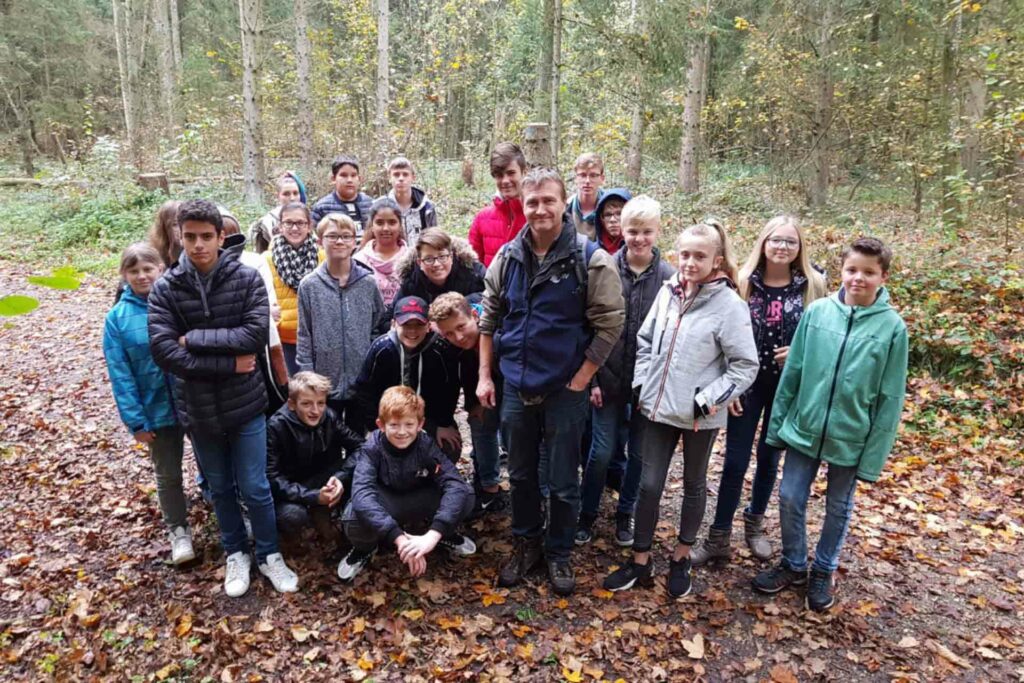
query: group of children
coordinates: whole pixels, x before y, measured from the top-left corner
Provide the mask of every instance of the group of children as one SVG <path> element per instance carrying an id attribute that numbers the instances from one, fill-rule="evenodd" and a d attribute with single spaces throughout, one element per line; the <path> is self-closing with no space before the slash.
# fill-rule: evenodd
<path id="1" fill-rule="evenodd" d="M 438 545 L 454 556 L 472 555 L 477 546 L 460 531 L 467 518 L 505 510 L 498 445 L 521 440 L 520 427 L 501 423 L 501 380 L 491 374 L 491 352 L 515 342 L 492 318 L 496 309 L 508 316 L 505 245 L 531 230 L 526 214 L 539 224 L 546 201 L 557 208 L 562 230 L 581 235 L 582 259 L 601 249 L 614 262 L 621 332 L 596 364 L 580 347 L 544 350 L 571 371 L 588 365 L 589 433 L 573 458 L 575 494 L 550 492 L 553 509 L 546 522 L 580 546 L 593 540 L 605 487 L 617 490 L 613 541 L 633 554 L 603 580 L 610 591 L 652 584 L 653 538 L 671 458 L 682 441 L 683 493 L 678 536 L 668 567 L 667 590 L 675 598 L 691 592 L 691 567 L 730 558 L 732 525 L 760 424 L 752 497 L 743 514 L 745 539 L 753 556 L 764 561 L 773 555 L 763 520 L 785 448 L 780 497 L 782 562 L 754 578 L 753 588 L 766 594 L 807 583 L 807 606 L 824 611 L 834 603 L 832 581 L 851 516 L 856 481 L 875 481 L 895 439 L 905 388 L 908 335 L 884 288 L 893 255 L 873 237 L 855 240 L 842 254 L 841 289 L 830 296 L 796 219 L 784 215 L 767 222 L 743 267 L 737 270 L 725 227 L 713 218 L 686 229 L 675 241 L 676 264 L 658 251 L 662 216 L 658 201 L 605 187 L 603 162 L 593 153 L 576 159 L 574 197 L 541 194 L 551 175 L 528 178 L 525 159 L 516 144 L 500 143 L 490 155 L 497 196 L 474 218 L 466 241 L 437 229 L 437 213 L 404 156 L 388 164 L 392 192 L 374 201 L 362 191 L 356 159 L 340 155 L 331 166 L 332 192 L 307 209 L 305 187 L 293 171 L 278 178 L 278 206 L 249 228 L 250 253 L 232 215 L 205 200 L 166 203 L 158 215 L 149 242 L 128 247 L 120 263 L 125 292 L 107 317 L 103 347 L 120 415 L 137 442 L 148 444 L 175 565 L 194 560 L 181 472 L 184 434 L 188 435 L 216 513 L 226 556 L 225 593 L 237 597 L 250 587 L 250 528 L 258 568 L 280 592 L 297 591 L 298 579 L 279 551 L 278 535 L 297 540 L 308 526 L 330 545 L 351 545 L 338 566 L 339 578 L 351 581 L 386 540 L 415 577 Z M 826 517 L 813 563 L 808 570 L 805 515 L 810 488 L 821 462 L 828 462 Z M 714 521 L 702 542 L 697 538 L 706 505 L 707 471 L 716 436 L 726 428 L 725 460 Z M 455 416 L 461 390 L 472 442 L 473 484 L 465 483 L 455 466 L 464 450 Z M 523 526 L 523 496 L 532 496 L 521 474 L 512 478 L 513 533 Z M 517 547 L 512 574 L 503 569 L 500 582 L 514 586 L 537 557 Z M 531 485 L 544 490 L 552 456 L 540 445 Z M 560 545 L 555 590 L 565 595 L 575 585 Z M 516 391 L 513 398 L 527 407 L 543 397 Z M 526 294 L 527 309 L 554 305 Z M 484 310 L 491 311 L 485 331 L 478 324 Z M 545 269 L 543 254 L 526 269 Z"/>

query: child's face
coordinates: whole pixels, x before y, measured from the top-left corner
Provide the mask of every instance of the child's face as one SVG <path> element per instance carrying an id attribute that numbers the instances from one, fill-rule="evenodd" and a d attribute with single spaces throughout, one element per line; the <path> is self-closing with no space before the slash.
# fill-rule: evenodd
<path id="1" fill-rule="evenodd" d="M 397 168 L 390 171 L 389 176 L 390 183 L 393 189 L 398 193 L 403 194 L 411 190 L 412 185 L 415 180 L 415 175 L 411 169 L 403 168 Z"/>
<path id="2" fill-rule="evenodd" d="M 700 282 L 705 279 L 721 265 L 722 257 L 717 255 L 717 244 L 712 240 L 701 235 L 685 234 L 678 243 L 678 263 L 680 272 L 685 280 L 692 282 Z"/>
<path id="3" fill-rule="evenodd" d="M 418 260 L 420 267 L 429 280 L 435 285 L 442 286 L 451 272 L 453 264 L 453 257 L 450 250 L 439 250 L 425 244 L 419 247 Z"/>
<path id="4" fill-rule="evenodd" d="M 659 235 L 659 226 L 653 222 L 647 223 L 639 221 L 633 221 L 622 229 L 627 251 L 640 259 L 647 259 L 651 257 Z"/>
<path id="5" fill-rule="evenodd" d="M 347 227 L 338 227 L 332 224 L 325 231 L 320 240 L 320 244 L 324 248 L 327 258 L 333 261 L 342 260 L 350 258 L 355 249 L 356 241 L 355 233 Z"/>
<path id="6" fill-rule="evenodd" d="M 355 199 L 358 194 L 361 183 L 358 169 L 346 163 L 339 168 L 333 179 L 334 188 L 339 197 L 343 200 L 349 201 Z"/>
<path id="7" fill-rule="evenodd" d="M 138 261 L 136 264 L 124 270 L 122 275 L 134 293 L 141 297 L 147 297 L 153 284 L 160 276 L 164 269 L 163 263 L 159 264 L 147 261 Z"/>
<path id="8" fill-rule="evenodd" d="M 848 305 L 857 306 L 868 306 L 875 302 L 878 290 L 888 279 L 888 272 L 883 270 L 878 257 L 864 254 L 853 250 L 843 262 L 841 275 L 842 283 L 845 293 L 845 301 Z"/>
<path id="9" fill-rule="evenodd" d="M 497 190 L 501 197 L 506 200 L 519 197 L 520 193 L 520 185 L 523 175 L 523 170 L 518 163 L 513 163 L 493 176 Z"/>
<path id="10" fill-rule="evenodd" d="M 216 264 L 220 247 L 224 244 L 224 236 L 222 232 L 218 232 L 213 224 L 204 221 L 186 220 L 181 227 L 182 246 L 189 259 L 199 271 L 205 273 L 210 271 Z"/>
<path id="11" fill-rule="evenodd" d="M 591 165 L 585 168 L 577 168 L 575 175 L 575 182 L 578 194 L 581 199 L 592 201 L 596 199 L 599 190 L 605 181 L 603 170 L 594 165 Z"/>
<path id="12" fill-rule="evenodd" d="M 460 310 L 443 320 L 436 323 L 437 329 L 447 341 L 458 348 L 465 350 L 476 349 L 479 338 L 478 321 L 475 311 L 468 316 Z"/>
<path id="13" fill-rule="evenodd" d="M 398 241 L 401 229 L 400 220 L 393 209 L 382 209 L 375 214 L 372 222 L 373 238 L 376 242 L 378 247 L 390 247 L 395 245 Z"/>
<path id="14" fill-rule="evenodd" d="M 797 229 L 790 225 L 784 225 L 770 233 L 764 244 L 764 256 L 767 261 L 780 265 L 788 265 L 794 262 L 799 254 L 801 245 Z"/>
<path id="15" fill-rule="evenodd" d="M 402 450 L 412 445 L 422 430 L 425 421 L 412 415 L 391 415 L 384 421 L 378 418 L 376 423 L 391 445 Z"/>
<path id="16" fill-rule="evenodd" d="M 310 226 L 309 222 L 304 211 L 297 209 L 291 211 L 283 212 L 281 218 L 281 232 L 284 236 L 287 242 L 294 247 L 300 246 L 308 237 L 310 233 Z"/>
<path id="17" fill-rule="evenodd" d="M 291 203 L 300 202 L 301 195 L 297 184 L 291 180 L 287 180 L 281 182 L 278 194 L 279 205 L 283 206 Z"/>
<path id="18" fill-rule="evenodd" d="M 405 348 L 411 350 L 418 346 L 425 338 L 429 330 L 428 323 L 413 319 L 401 324 L 396 324 L 397 336 Z"/>
<path id="19" fill-rule="evenodd" d="M 605 231 L 611 236 L 615 238 L 620 238 L 622 234 L 621 220 L 620 220 L 624 202 L 615 200 L 609 200 L 602 206 L 601 217 L 602 225 Z"/>
<path id="20" fill-rule="evenodd" d="M 311 427 L 317 426 L 325 413 L 327 394 L 309 390 L 301 390 L 288 399 L 288 406 L 299 418 L 302 423 Z"/>

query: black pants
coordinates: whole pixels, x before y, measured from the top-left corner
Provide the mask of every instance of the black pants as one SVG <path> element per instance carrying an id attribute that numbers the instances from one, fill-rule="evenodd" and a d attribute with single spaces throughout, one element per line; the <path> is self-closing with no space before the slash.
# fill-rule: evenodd
<path id="1" fill-rule="evenodd" d="M 416 490 L 399 492 L 378 488 L 377 493 L 378 500 L 401 528 L 422 533 L 427 530 L 439 506 L 442 496 L 441 488 L 434 486 L 424 486 Z M 345 533 L 354 548 L 360 551 L 373 550 L 384 537 L 377 530 L 359 520 L 350 503 L 345 509 L 343 516 Z M 475 497 L 471 492 L 467 497 L 460 515 L 460 521 L 469 516 L 475 504 Z"/>

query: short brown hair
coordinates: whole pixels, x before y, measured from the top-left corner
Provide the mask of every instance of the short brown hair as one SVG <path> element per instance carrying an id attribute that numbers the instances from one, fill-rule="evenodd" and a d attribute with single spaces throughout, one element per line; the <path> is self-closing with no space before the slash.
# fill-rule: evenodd
<path id="1" fill-rule="evenodd" d="M 119 272 L 123 274 L 127 270 L 135 266 L 140 262 L 151 263 L 159 267 L 164 267 L 164 262 L 158 251 L 151 244 L 144 242 L 140 242 L 129 245 L 125 250 L 122 255 L 119 268 Z"/>
<path id="2" fill-rule="evenodd" d="M 579 155 L 575 161 L 574 166 L 574 171 L 578 171 L 596 166 L 598 171 L 602 174 L 604 173 L 604 167 L 602 158 L 598 154 L 591 152 L 586 152 Z"/>
<path id="3" fill-rule="evenodd" d="M 849 245 L 844 248 L 841 253 L 841 264 L 845 262 L 850 255 L 855 252 L 863 255 L 877 258 L 878 262 L 882 269 L 883 273 L 889 273 L 893 255 L 892 250 L 879 239 L 872 237 L 862 237 L 855 240 Z"/>
<path id="4" fill-rule="evenodd" d="M 453 316 L 459 314 L 472 318 L 472 308 L 466 297 L 457 292 L 447 292 L 437 297 L 430 306 L 429 311 L 429 317 L 431 321 L 436 323 L 444 321 Z"/>
<path id="5" fill-rule="evenodd" d="M 506 142 L 501 142 L 496 145 L 492 151 L 490 157 L 490 172 L 492 177 L 498 176 L 514 163 L 518 164 L 522 172 L 525 173 L 527 169 L 527 165 L 525 157 L 520 147 L 514 143 Z"/>
<path id="6" fill-rule="evenodd" d="M 329 394 L 331 387 L 331 382 L 329 378 L 311 371 L 301 371 L 292 376 L 288 383 L 288 395 L 290 399 L 294 399 L 300 391 L 311 391 L 320 394 Z"/>
<path id="7" fill-rule="evenodd" d="M 422 246 L 429 246 L 439 251 L 444 250 L 451 250 L 452 242 L 451 236 L 447 234 L 444 230 L 435 227 L 422 231 L 417 237 L 415 248 L 418 257 Z"/>
<path id="8" fill-rule="evenodd" d="M 410 160 L 406 157 L 402 156 L 398 156 L 390 161 L 387 167 L 387 172 L 390 174 L 393 170 L 400 169 L 407 169 L 413 174 L 415 174 L 415 170 Z"/>
<path id="9" fill-rule="evenodd" d="M 394 418 L 413 417 L 417 420 L 423 420 L 425 413 L 425 404 L 422 398 L 412 389 L 406 386 L 394 386 L 385 390 L 379 402 L 378 419 L 382 422 L 386 422 L 390 419 Z"/>
<path id="10" fill-rule="evenodd" d="M 538 187 L 546 182 L 556 182 L 560 189 L 561 198 L 564 202 L 567 198 L 567 194 L 564 180 L 556 170 L 548 168 L 534 168 L 529 171 L 523 179 L 521 183 L 521 192 L 524 196 L 528 189 L 532 189 Z"/>

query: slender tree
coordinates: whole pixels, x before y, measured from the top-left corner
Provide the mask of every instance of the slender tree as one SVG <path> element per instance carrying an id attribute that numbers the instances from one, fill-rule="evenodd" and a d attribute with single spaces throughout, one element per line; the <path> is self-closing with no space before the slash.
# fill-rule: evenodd
<path id="1" fill-rule="evenodd" d="M 561 80 L 561 49 L 563 9 L 562 0 L 553 0 L 552 44 L 550 120 L 550 136 L 553 161 L 557 167 L 560 147 L 559 93 Z"/>
<path id="2" fill-rule="evenodd" d="M 834 84 L 832 73 L 833 32 L 835 19 L 835 0 L 825 0 L 817 25 L 812 29 L 816 34 L 813 44 L 817 53 L 816 80 L 814 98 L 814 110 L 811 123 L 811 165 L 812 173 L 808 187 L 808 199 L 811 207 L 818 208 L 825 206 L 828 202 L 831 171 L 831 137 L 830 132 L 833 116 Z M 809 12 L 807 16 L 810 21 L 813 15 Z"/>
<path id="3" fill-rule="evenodd" d="M 170 17 L 171 8 L 168 0 L 153 0 L 152 14 L 155 33 L 161 97 L 162 121 L 167 134 L 172 133 L 175 123 L 176 99 L 177 82 L 174 49 L 174 39 Z"/>
<path id="4" fill-rule="evenodd" d="M 543 10 L 540 29 L 540 54 L 537 63 L 537 69 L 536 86 L 534 94 L 534 116 L 536 121 L 550 123 L 553 66 L 554 8 L 555 0 L 543 0 Z"/>
<path id="5" fill-rule="evenodd" d="M 315 149 L 314 137 L 315 133 L 313 105 L 311 94 L 311 42 L 309 34 L 308 7 L 308 0 L 294 0 L 295 32 L 298 110 L 298 132 L 301 166 L 303 171 L 308 173 L 313 169 Z"/>
<path id="6" fill-rule="evenodd" d="M 698 37 L 691 50 L 690 60 L 686 75 L 687 87 L 684 101 L 683 124 L 683 132 L 678 173 L 679 185 L 683 192 L 693 194 L 699 192 L 699 154 L 701 141 L 700 128 L 702 89 L 704 80 L 703 73 L 706 65 L 705 58 L 707 52 L 704 43 L 705 38 Z"/>
<path id="7" fill-rule="evenodd" d="M 257 87 L 257 75 L 259 68 L 257 56 L 257 47 L 261 24 L 262 0 L 239 0 L 239 13 L 241 33 L 242 62 L 243 130 L 243 171 L 244 193 L 246 201 L 255 204 L 261 202 L 263 189 L 265 182 L 265 171 L 261 124 L 261 115 Z"/>
<path id="8" fill-rule="evenodd" d="M 388 138 L 389 77 L 389 41 L 390 37 L 389 22 L 390 9 L 388 0 L 377 0 L 377 62 L 376 85 L 376 110 L 375 125 L 377 141 L 377 150 L 382 156 L 386 155 L 390 145 Z"/>

